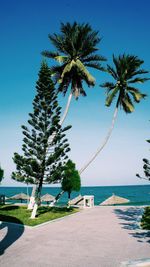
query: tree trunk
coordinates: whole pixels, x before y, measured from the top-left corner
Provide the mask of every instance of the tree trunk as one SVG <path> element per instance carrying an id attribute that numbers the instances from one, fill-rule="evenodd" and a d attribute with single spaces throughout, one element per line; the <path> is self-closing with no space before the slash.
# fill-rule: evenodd
<path id="1" fill-rule="evenodd" d="M 73 94 L 72 92 L 71 92 L 68 98 L 67 104 L 63 115 L 60 121 L 60 125 L 62 126 L 63 122 L 64 122 L 66 117 L 68 113 L 72 98 Z M 28 209 L 31 210 L 33 209 L 35 202 L 35 196 L 36 186 L 34 186 L 32 190 L 32 194 L 30 198 L 29 204 L 28 205 Z M 55 132 L 52 136 L 50 136 L 49 140 L 49 144 L 50 146 L 52 142 L 55 137 Z M 52 201 L 51 205 L 52 205 L 57 201 L 58 200 L 54 201 L 54 203 Z"/>
<path id="2" fill-rule="evenodd" d="M 38 188 L 37 186 L 35 192 L 34 196 L 35 202 L 34 204 L 32 213 L 30 218 L 32 219 L 36 219 L 35 218 L 37 214 L 38 207 L 39 207 L 41 203 L 40 198 L 41 194 L 42 184 L 43 178 L 40 182 Z M 37 193 L 37 197 L 35 199 L 35 193 L 36 195 Z"/>
<path id="3" fill-rule="evenodd" d="M 70 202 L 71 192 L 68 192 L 68 201 L 67 208 L 70 208 Z"/>
<path id="4" fill-rule="evenodd" d="M 83 171 L 87 170 L 86 169 L 93 161 L 98 155 L 100 153 L 107 143 L 110 137 L 113 130 L 114 126 L 118 111 L 118 107 L 116 107 L 114 112 L 112 121 L 110 129 L 109 129 L 107 134 L 104 140 L 104 141 L 101 146 L 97 149 L 96 153 L 94 153 L 94 154 L 90 160 L 80 169 L 79 173 L 80 175 Z"/>
<path id="5" fill-rule="evenodd" d="M 32 191 L 32 192 L 28 206 L 28 210 L 33 210 L 33 209 L 35 202 L 35 194 L 37 187 L 38 186 L 34 185 Z"/>
<path id="6" fill-rule="evenodd" d="M 71 92 L 68 98 L 67 104 L 63 115 L 60 121 L 60 125 L 62 125 L 68 113 L 70 105 L 72 99 L 73 93 Z"/>
<path id="7" fill-rule="evenodd" d="M 64 191 L 60 191 L 62 192 L 59 192 L 55 198 L 56 199 L 52 201 L 49 206 L 52 206 L 50 207 L 54 206 L 55 203 L 58 202 L 58 201 L 62 195 L 63 195 Z"/>

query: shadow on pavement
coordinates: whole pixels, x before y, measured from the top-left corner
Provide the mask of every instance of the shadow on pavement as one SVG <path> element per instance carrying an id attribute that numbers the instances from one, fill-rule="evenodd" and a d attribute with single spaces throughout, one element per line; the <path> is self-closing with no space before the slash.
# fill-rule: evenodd
<path id="1" fill-rule="evenodd" d="M 15 222 L 16 224 L 9 223 L 1 221 L 0 222 L 0 230 L 4 229 L 6 226 L 7 232 L 3 239 L 1 240 L 0 241 L 0 255 L 4 254 L 5 250 L 10 246 L 17 240 L 20 238 L 24 231 L 24 227 L 23 223 L 19 220 L 15 218 Z M 13 221 L 14 217 L 11 216 L 6 216 L 9 217 L 9 221 L 11 218 Z M 0 217 L 1 217 L 0 219 L 3 220 L 2 215 Z M 5 215 L 5 219 L 6 221 L 6 217 Z"/>
<path id="2" fill-rule="evenodd" d="M 140 227 L 140 223 L 141 217 L 143 213 L 143 208 L 135 207 L 128 207 L 130 208 L 122 209 L 115 209 L 114 211 L 118 218 L 124 222 L 122 222 L 120 223 L 124 229 L 130 230 L 133 232 L 129 233 L 129 234 L 136 238 L 138 242 L 146 242 L 150 243 L 150 231 L 142 230 Z"/>

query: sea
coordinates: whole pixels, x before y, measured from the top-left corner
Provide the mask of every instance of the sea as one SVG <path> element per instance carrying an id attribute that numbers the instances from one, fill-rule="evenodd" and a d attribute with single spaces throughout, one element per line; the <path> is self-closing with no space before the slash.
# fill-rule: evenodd
<path id="1" fill-rule="evenodd" d="M 109 197 L 114 193 L 115 195 L 129 199 L 131 201 L 127 204 L 123 204 L 126 205 L 150 205 L 150 185 L 130 185 L 126 186 L 91 186 L 81 187 L 81 188 L 80 192 L 74 192 L 71 194 L 71 198 L 73 198 L 79 195 L 79 194 L 84 195 L 93 195 L 94 197 L 94 205 L 98 205 Z M 32 187 L 6 187 L 0 186 L 0 195 L 3 194 L 7 197 L 10 197 L 16 194 L 23 193 L 31 195 L 32 189 Z M 44 186 L 42 190 L 42 195 L 48 193 L 54 196 L 55 196 L 62 190 L 58 187 L 46 187 Z M 67 202 L 68 197 L 67 193 L 64 193 L 61 197 L 58 203 L 59 204 L 66 204 Z M 8 203 L 11 200 L 7 200 Z"/>

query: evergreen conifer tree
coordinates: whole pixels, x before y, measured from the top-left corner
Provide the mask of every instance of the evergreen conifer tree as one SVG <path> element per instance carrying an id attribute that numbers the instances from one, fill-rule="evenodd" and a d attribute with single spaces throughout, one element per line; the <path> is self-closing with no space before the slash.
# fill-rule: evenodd
<path id="1" fill-rule="evenodd" d="M 0 166 L 0 184 L 1 182 L 4 177 L 4 171 Z"/>
<path id="2" fill-rule="evenodd" d="M 150 182 L 150 161 L 148 159 L 144 158 L 143 161 L 144 165 L 143 163 L 143 169 L 145 176 L 146 177 L 141 176 L 138 174 L 136 174 L 137 177 L 142 179 L 149 180 Z M 148 143 L 150 143 L 150 140 L 147 140 Z"/>
<path id="3" fill-rule="evenodd" d="M 22 144 L 23 156 L 15 152 L 13 159 L 16 165 L 16 171 L 12 173 L 12 178 L 18 181 L 26 183 L 36 184 L 36 203 L 39 207 L 42 186 L 43 184 L 56 183 L 61 181 L 64 168 L 66 161 L 68 157 L 66 153 L 70 151 L 69 145 L 65 136 L 65 132 L 72 126 L 69 126 L 62 128 L 59 123 L 60 119 L 61 108 L 59 107 L 55 90 L 54 85 L 51 79 L 51 75 L 50 70 L 45 62 L 43 62 L 39 73 L 39 78 L 36 84 L 37 93 L 34 99 L 33 104 L 33 113 L 29 113 L 29 118 L 28 123 L 30 127 L 22 126 L 24 138 L 23 139 L 23 146 Z M 51 144 L 51 153 L 47 153 L 49 145 L 48 141 L 50 136 L 53 136 L 53 140 Z"/>

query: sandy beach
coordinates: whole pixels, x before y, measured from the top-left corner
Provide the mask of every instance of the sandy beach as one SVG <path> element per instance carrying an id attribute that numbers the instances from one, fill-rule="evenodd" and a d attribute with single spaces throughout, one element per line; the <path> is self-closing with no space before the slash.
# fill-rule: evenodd
<path id="1" fill-rule="evenodd" d="M 35 228 L 23 227 L 10 224 L 1 224 L 2 229 L 0 233 L 1 245 L 1 252 L 0 265 L 5 267 L 9 266 L 16 267 L 26 267 L 30 266 L 35 267 L 90 267 L 120 267 L 123 261 L 136 260 L 150 258 L 150 233 L 139 228 L 138 220 L 141 213 L 141 208 L 129 206 L 127 207 L 116 206 L 114 207 L 96 207 L 84 210 L 79 213 Z"/>

